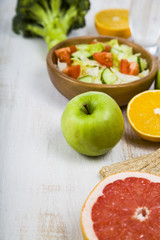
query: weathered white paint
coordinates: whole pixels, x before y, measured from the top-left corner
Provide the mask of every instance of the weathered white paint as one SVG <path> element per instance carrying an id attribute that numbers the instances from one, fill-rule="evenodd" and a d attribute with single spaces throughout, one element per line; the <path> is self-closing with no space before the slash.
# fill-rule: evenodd
<path id="1" fill-rule="evenodd" d="M 53 86 L 50 81 L 47 73 L 45 59 L 47 51 L 45 44 L 41 39 L 25 39 L 20 36 L 15 35 L 11 30 L 11 21 L 16 3 L 16 0 L 1 0 L 0 3 L 0 147 L 0 240 L 82 240 L 79 220 L 81 208 L 85 199 L 91 190 L 100 179 L 99 172 L 102 166 L 147 153 L 149 153 L 157 149 L 159 145 L 144 141 L 135 135 L 127 122 L 125 108 L 123 108 L 123 113 L 125 120 L 125 131 L 123 137 L 117 146 L 106 155 L 96 158 L 91 158 L 80 155 L 68 146 L 60 130 L 60 118 L 68 100 L 57 91 Z M 93 22 L 95 12 L 101 9 L 111 7 L 129 7 L 129 0 L 123 0 L 111 1 L 107 0 L 91 0 L 91 9 L 87 16 L 87 26 L 83 29 L 73 31 L 69 37 L 80 35 L 97 35 Z"/>

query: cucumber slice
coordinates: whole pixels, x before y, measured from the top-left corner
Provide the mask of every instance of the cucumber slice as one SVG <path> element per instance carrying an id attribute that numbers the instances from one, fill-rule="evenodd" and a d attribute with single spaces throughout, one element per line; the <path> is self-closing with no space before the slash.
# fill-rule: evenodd
<path id="1" fill-rule="evenodd" d="M 92 83 L 93 77 L 91 75 L 88 75 L 81 77 L 77 80 L 88 83 Z"/>
<path id="2" fill-rule="evenodd" d="M 138 56 L 137 61 L 139 65 L 140 71 L 141 72 L 143 72 L 147 67 L 147 61 L 144 59 Z"/>
<path id="3" fill-rule="evenodd" d="M 105 68 L 102 73 L 101 76 L 102 83 L 107 84 L 113 84 L 117 81 L 118 77 L 108 68 Z"/>

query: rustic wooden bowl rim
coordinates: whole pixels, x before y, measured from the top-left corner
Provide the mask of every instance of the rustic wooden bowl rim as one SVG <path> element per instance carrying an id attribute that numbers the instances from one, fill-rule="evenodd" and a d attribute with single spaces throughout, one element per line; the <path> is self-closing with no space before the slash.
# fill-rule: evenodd
<path id="1" fill-rule="evenodd" d="M 120 88 L 135 85 L 136 83 L 140 83 L 144 82 L 149 78 L 150 78 L 156 74 L 158 67 L 158 63 L 156 57 L 153 56 L 146 50 L 141 46 L 135 43 L 125 39 L 117 37 L 107 36 L 80 36 L 82 37 L 78 37 L 70 38 L 61 42 L 55 46 L 48 52 L 47 57 L 47 63 L 52 70 L 58 75 L 67 81 L 77 84 L 81 86 L 87 86 L 94 87 L 102 89 L 102 87 L 107 89 L 112 88 Z M 73 45 L 72 42 L 72 41 L 90 39 L 90 40 L 95 39 L 105 39 L 106 37 L 106 40 L 117 39 L 123 43 L 128 45 L 130 46 L 131 44 L 133 49 L 135 48 L 133 47 L 141 49 L 139 50 L 140 54 L 142 52 L 149 56 L 149 59 L 150 57 L 152 63 L 151 65 L 151 69 L 148 75 L 138 80 L 133 81 L 129 83 L 115 84 L 107 84 L 87 83 L 80 81 L 77 80 L 68 76 L 59 70 L 57 66 L 58 65 L 53 62 L 53 55 L 56 49 L 58 49 L 68 45 Z"/>

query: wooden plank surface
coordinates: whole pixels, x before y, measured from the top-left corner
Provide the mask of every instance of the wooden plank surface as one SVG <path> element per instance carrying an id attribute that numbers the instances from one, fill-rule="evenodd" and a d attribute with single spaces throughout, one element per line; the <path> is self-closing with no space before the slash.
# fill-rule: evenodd
<path id="1" fill-rule="evenodd" d="M 99 171 L 102 166 L 152 152 L 158 148 L 159 144 L 155 144 L 142 140 L 135 135 L 128 123 L 126 116 L 126 108 L 122 109 L 125 122 L 125 130 L 122 139 L 115 148 L 106 155 L 96 158 L 91 158 L 80 155 L 68 146 L 61 132 L 60 125 L 60 119 L 68 100 L 57 91 L 53 86 L 50 81 L 47 73 L 45 59 L 47 51 L 45 44 L 41 39 L 25 39 L 20 36 L 15 35 L 11 30 L 11 21 L 16 3 L 16 0 L 1 0 L 0 5 L 0 146 L 0 240 L 82 240 L 80 225 L 80 214 L 81 208 L 85 199 L 91 190 L 100 179 Z M 80 35 L 88 35 L 97 34 L 94 25 L 94 13 L 101 9 L 111 7 L 123 7 L 128 8 L 130 1 L 126 0 L 108 1 L 110 0 L 91 0 L 91 10 L 87 16 L 87 26 L 83 29 L 77 31 L 73 31 L 69 37 Z"/>

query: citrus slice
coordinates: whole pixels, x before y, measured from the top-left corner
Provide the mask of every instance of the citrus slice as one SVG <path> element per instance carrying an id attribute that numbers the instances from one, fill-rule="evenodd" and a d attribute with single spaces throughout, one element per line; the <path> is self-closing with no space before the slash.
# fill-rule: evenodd
<path id="1" fill-rule="evenodd" d="M 129 13 L 127 9 L 108 9 L 98 12 L 95 16 L 95 25 L 97 30 L 99 34 L 104 35 L 114 36 L 128 38 L 132 35 L 131 34 L 129 26 L 129 21 L 128 19 Z"/>
<path id="2" fill-rule="evenodd" d="M 83 236 L 85 240 L 160 240 L 160 177 L 152 174 L 139 172 L 121 172 L 123 173 L 118 173 L 105 178 L 95 187 L 86 200 L 83 206 L 81 214 L 81 225 Z"/>
<path id="3" fill-rule="evenodd" d="M 127 117 L 130 124 L 133 129 L 140 137 L 150 141 L 156 142 L 160 142 L 160 90 L 148 90 L 150 91 L 145 91 L 133 97 L 129 103 L 128 102 L 127 111 Z"/>

